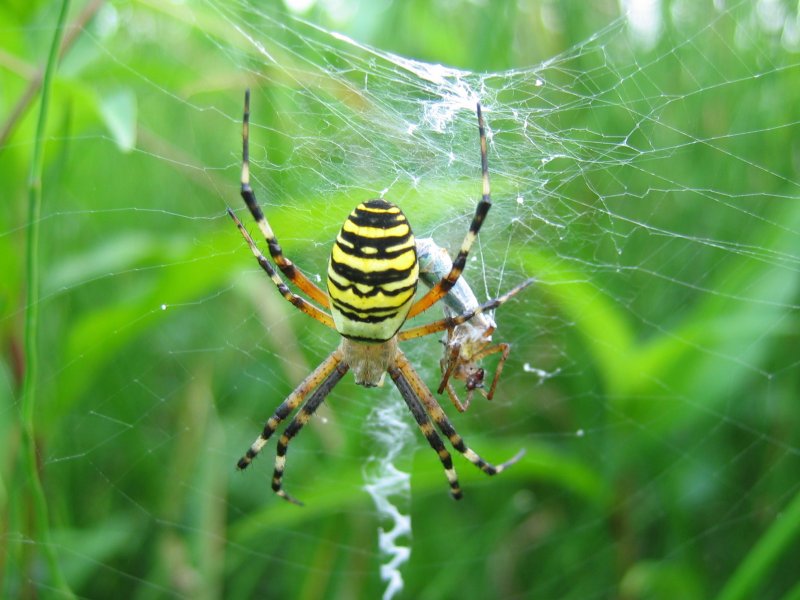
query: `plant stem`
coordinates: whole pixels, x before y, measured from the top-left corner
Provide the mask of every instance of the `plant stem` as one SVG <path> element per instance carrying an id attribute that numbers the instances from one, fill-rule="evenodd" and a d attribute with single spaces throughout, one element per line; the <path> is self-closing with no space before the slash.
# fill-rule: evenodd
<path id="1" fill-rule="evenodd" d="M 39 281 L 39 241 L 42 193 L 43 151 L 52 80 L 56 67 L 58 52 L 71 0 L 63 0 L 42 80 L 41 99 L 29 179 L 28 220 L 26 259 L 27 292 L 24 328 L 25 360 L 25 370 L 22 385 L 21 412 L 22 454 L 21 459 L 29 481 L 33 516 L 34 538 L 44 553 L 50 573 L 52 586 L 63 595 L 69 596 L 73 595 L 60 569 L 55 550 L 50 538 L 48 507 L 38 469 L 35 430 L 35 415 L 38 368 Z"/>

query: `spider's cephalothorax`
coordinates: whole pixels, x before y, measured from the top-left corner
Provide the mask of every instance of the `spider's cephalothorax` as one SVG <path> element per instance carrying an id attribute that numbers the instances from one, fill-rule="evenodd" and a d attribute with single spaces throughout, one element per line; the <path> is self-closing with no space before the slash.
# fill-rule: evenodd
<path id="1" fill-rule="evenodd" d="M 309 297 L 310 301 L 291 291 L 233 212 L 228 211 L 261 267 L 271 279 L 285 299 L 308 315 L 342 335 L 341 343 L 275 410 L 264 426 L 262 432 L 238 462 L 239 469 L 246 468 L 275 432 L 280 423 L 300 407 L 278 441 L 272 483 L 274 493 L 292 502 L 299 503 L 282 489 L 282 480 L 289 442 L 309 420 L 322 402 L 348 370 L 352 370 L 357 383 L 369 387 L 380 384 L 386 372 L 390 375 L 422 432 L 442 463 L 454 498 L 461 498 L 461 491 L 450 455 L 436 429 L 469 461 L 488 475 L 495 475 L 518 460 L 522 453 L 496 466 L 487 462 L 467 446 L 455 430 L 442 409 L 399 347 L 398 342 L 455 328 L 486 311 L 492 311 L 533 281 L 526 280 L 502 296 L 432 323 L 399 331 L 406 319 L 425 311 L 447 295 L 458 281 L 469 251 L 491 206 L 484 126 L 479 104 L 477 108 L 481 148 L 483 193 L 467 233 L 452 266 L 426 294 L 414 302 L 419 272 L 415 240 L 406 218 L 398 207 L 382 199 L 374 199 L 358 205 L 346 220 L 334 244 L 328 268 L 328 294 L 322 291 L 286 257 L 256 199 L 249 182 L 249 89 L 245 94 L 241 196 L 266 240 L 274 263 L 287 278 Z"/>

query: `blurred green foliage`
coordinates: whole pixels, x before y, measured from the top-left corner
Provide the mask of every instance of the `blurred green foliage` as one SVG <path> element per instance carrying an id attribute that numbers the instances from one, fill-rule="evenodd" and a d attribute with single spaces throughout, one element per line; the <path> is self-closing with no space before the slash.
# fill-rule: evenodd
<path id="1" fill-rule="evenodd" d="M 418 230 L 440 236 L 440 243 L 457 244 L 478 189 L 473 115 L 449 125 L 456 133 L 409 136 L 403 128 L 434 95 L 431 80 L 380 55 L 332 38 L 327 27 L 384 51 L 467 70 L 488 96 L 495 206 L 480 242 L 487 272 L 467 272 L 475 289 L 506 287 L 528 273 L 539 283 L 499 314 L 498 338 L 515 344 L 496 398 L 451 419 L 473 448 L 494 462 L 527 448 L 524 461 L 490 481 L 455 457 L 466 499 L 453 504 L 438 462 L 423 442 L 402 467 L 412 472 L 410 561 L 402 567 L 407 598 L 798 598 L 796 563 L 800 542 L 800 234 L 799 55 L 775 15 L 798 19 L 792 3 L 662 3 L 662 30 L 644 44 L 629 37 L 616 2 L 412 2 L 318 4 L 304 17 L 322 29 L 294 20 L 282 3 L 90 3 L 73 6 L 63 59 L 56 74 L 44 150 L 38 393 L 35 412 L 38 470 L 48 502 L 51 544 L 67 582 L 78 597 L 374 598 L 382 594 L 376 533 L 382 523 L 363 488 L 362 466 L 374 450 L 363 425 L 374 403 L 391 392 L 359 389 L 349 377 L 333 392 L 322 417 L 292 445 L 286 483 L 307 505 L 292 507 L 269 494 L 272 449 L 241 477 L 232 467 L 272 410 L 337 342 L 337 335 L 293 312 L 259 272 L 224 213 L 225 205 L 238 207 L 241 92 L 254 88 L 253 158 L 257 192 L 288 255 L 311 273 L 323 273 L 329 244 L 350 206 L 389 183 Z M 0 182 L 0 308 L 0 476 L 2 590 L 5 597 L 49 597 L 54 580 L 32 526 L 31 472 L 20 466 L 20 393 L 26 362 L 23 335 L 28 184 L 42 68 L 54 31 L 58 3 L 10 1 L 0 9 Z M 435 382 L 440 348 L 432 339 L 408 351 L 429 384 Z M 540 382 L 525 364 L 554 375 Z M 444 148 L 458 150 L 451 172 Z"/>

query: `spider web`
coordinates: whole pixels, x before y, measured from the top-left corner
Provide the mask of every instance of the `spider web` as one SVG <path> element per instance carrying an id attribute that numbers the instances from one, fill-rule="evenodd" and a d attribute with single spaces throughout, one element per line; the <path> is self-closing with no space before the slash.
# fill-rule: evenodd
<path id="1" fill-rule="evenodd" d="M 405 58 L 306 21 L 241 1 L 104 5 L 61 64 L 59 94 L 82 101 L 54 108 L 43 214 L 42 371 L 38 435 L 57 554 L 75 591 L 90 598 L 130 585 L 146 596 L 391 597 L 405 584 L 408 597 L 487 597 L 646 597 L 651 589 L 672 589 L 676 598 L 716 595 L 782 514 L 796 514 L 800 449 L 797 403 L 800 217 L 797 7 L 773 0 L 749 2 L 627 4 L 630 16 L 598 20 L 572 47 L 550 51 L 546 45 L 570 28 L 550 3 L 536 9 L 543 61 L 510 70 L 477 73 Z M 526 460 L 491 480 L 454 456 L 466 499 L 452 503 L 439 463 L 412 422 L 380 432 L 378 412 L 403 403 L 393 386 L 363 391 L 347 377 L 290 447 L 285 484 L 307 506 L 289 507 L 269 493 L 274 440 L 249 470 L 237 475 L 232 467 L 277 405 L 337 343 L 337 334 L 294 312 L 256 266 L 223 210 L 232 205 L 249 225 L 238 196 L 243 88 L 252 88 L 251 159 L 253 186 L 288 256 L 321 283 L 332 241 L 349 209 L 364 198 L 383 196 L 402 206 L 418 235 L 455 250 L 466 232 L 481 187 L 475 105 L 480 100 L 487 121 L 493 205 L 465 273 L 479 299 L 494 297 L 530 275 L 538 282 L 497 312 L 497 339 L 514 345 L 493 403 L 476 396 L 467 414 L 444 407 L 471 448 L 498 463 L 525 446 Z M 14 335 L 21 318 L 24 185 L 14 170 L 29 157 L 34 130 L 25 120 L 0 149 L 15 205 L 6 207 L 0 238 L 6 268 L 4 389 L 3 433 L 14 427 L 16 374 L 22 367 Z M 442 347 L 432 336 L 403 346 L 426 382 L 435 387 Z M 780 597 L 797 584 L 785 549 L 758 597 Z M 52 15 L 42 14 L 39 24 L 6 28 L 11 38 L 41 40 L 52 34 Z M 19 579 L 6 573 L 5 591 L 52 586 L 43 567 Z M 373 502 L 364 486 L 381 487 L 380 471 L 398 478 L 391 503 Z M 11 526 L 4 534 L 10 544 L 36 549 L 40 541 Z M 15 99 L 26 80 L 3 58 L 4 76 Z M 393 532 L 387 513 L 411 524 Z"/>

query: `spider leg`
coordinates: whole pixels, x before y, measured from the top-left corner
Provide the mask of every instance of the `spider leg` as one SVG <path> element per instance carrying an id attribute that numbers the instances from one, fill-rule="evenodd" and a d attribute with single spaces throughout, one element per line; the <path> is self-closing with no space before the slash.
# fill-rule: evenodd
<path id="1" fill-rule="evenodd" d="M 494 310 L 518 293 L 534 282 L 536 278 L 529 278 L 499 297 L 490 300 L 473 309 L 456 316 L 449 316 L 425 325 L 412 327 L 397 334 L 398 340 L 401 341 L 412 339 L 436 333 L 440 331 L 454 327 L 468 321 L 477 315 L 487 311 Z"/>
<path id="2" fill-rule="evenodd" d="M 294 504 L 299 505 L 304 504 L 284 491 L 281 484 L 286 461 L 286 453 L 291 439 L 306 425 L 317 409 L 334 387 L 349 369 L 348 365 L 340 362 L 308 399 L 284 431 L 278 441 L 272 481 L 272 489 L 277 495 Z"/>
<path id="3" fill-rule="evenodd" d="M 451 271 L 437 283 L 421 298 L 411 307 L 407 318 L 412 318 L 429 308 L 447 294 L 455 284 L 464 268 L 469 251 L 475 240 L 491 206 L 491 201 L 485 128 L 480 103 L 477 103 L 477 113 L 480 141 L 482 180 L 482 198 L 478 204 L 467 234 L 455 259 Z"/>
<path id="4" fill-rule="evenodd" d="M 450 348 L 446 361 L 443 359 L 439 362 L 443 370 L 443 376 L 438 389 L 437 393 L 441 394 L 447 385 L 457 362 L 460 352 L 461 344 L 456 341 Z"/>
<path id="5" fill-rule="evenodd" d="M 443 372 L 443 376 L 437 391 L 440 395 L 445 389 L 453 404 L 459 412 L 465 412 L 470 405 L 472 394 L 471 389 L 468 393 L 466 402 L 462 403 L 458 397 L 454 389 L 450 380 L 453 371 L 457 364 L 460 353 L 461 345 L 456 342 L 451 346 L 446 362 L 444 358 L 440 362 Z"/>
<path id="6" fill-rule="evenodd" d="M 457 500 L 462 499 L 462 493 L 452 461 L 451 456 L 440 437 L 436 432 L 429 417 L 415 392 L 401 371 L 396 367 L 391 367 L 387 370 L 404 399 L 410 411 L 416 420 L 421 431 L 437 454 L 444 468 L 450 487 L 451 496 Z"/>
<path id="7" fill-rule="evenodd" d="M 466 400 L 463 404 L 458 397 L 457 393 L 453 387 L 452 382 L 448 381 L 448 382 L 444 389 L 446 390 L 452 402 L 456 408 L 460 412 L 465 412 L 470 406 L 473 393 L 473 390 L 468 390 Z"/>
<path id="8" fill-rule="evenodd" d="M 249 448 L 243 457 L 239 459 L 237 465 L 238 469 L 242 470 L 248 467 L 274 433 L 281 422 L 299 406 L 309 393 L 321 386 L 342 361 L 342 353 L 338 348 L 328 356 L 310 375 L 303 380 L 277 408 L 265 424 L 262 432 Z"/>
<path id="9" fill-rule="evenodd" d="M 408 394 L 408 390 L 422 403 L 426 412 L 430 415 L 440 432 L 447 437 L 454 448 L 473 464 L 489 476 L 496 475 L 515 463 L 524 455 L 524 449 L 506 462 L 496 465 L 489 463 L 468 447 L 447 418 L 443 410 L 402 352 L 398 350 L 394 365 L 389 371 L 396 383 L 402 379 L 406 381 Z M 399 376 L 395 379 L 395 374 L 399 371 Z M 408 404 L 408 398 L 404 395 Z M 451 489 L 453 485 L 451 480 Z"/>
<path id="10" fill-rule="evenodd" d="M 271 264 L 258 248 L 252 238 L 243 225 L 230 208 L 226 210 L 233 220 L 261 267 L 268 275 L 276 286 L 285 299 L 301 311 L 327 326 L 336 329 L 332 317 L 317 307 L 296 294 L 292 293 L 280 277 Z"/>
<path id="11" fill-rule="evenodd" d="M 485 348 L 473 356 L 472 360 L 476 362 L 498 352 L 503 352 L 495 370 L 491 386 L 489 392 L 484 394 L 487 400 L 492 400 L 494 393 L 505 363 L 509 355 L 511 347 L 509 343 L 497 343 L 499 344 Z"/>
<path id="12" fill-rule="evenodd" d="M 267 241 L 270 255 L 284 275 L 313 300 L 324 308 L 329 308 L 329 300 L 327 294 L 318 287 L 287 258 L 283 254 L 282 249 L 256 199 L 255 194 L 250 185 L 249 176 L 249 140 L 250 90 L 246 89 L 245 94 L 243 121 L 243 157 L 241 181 L 241 196 L 261 231 Z"/>

